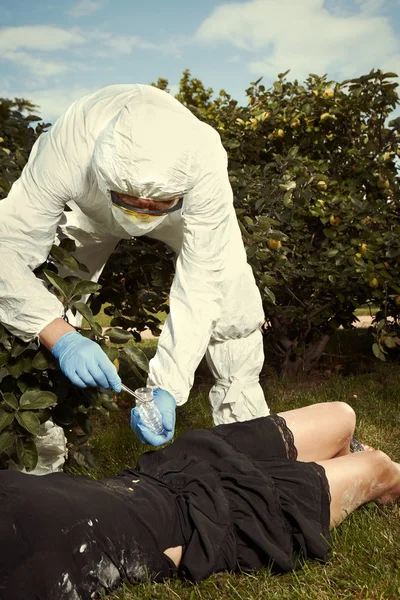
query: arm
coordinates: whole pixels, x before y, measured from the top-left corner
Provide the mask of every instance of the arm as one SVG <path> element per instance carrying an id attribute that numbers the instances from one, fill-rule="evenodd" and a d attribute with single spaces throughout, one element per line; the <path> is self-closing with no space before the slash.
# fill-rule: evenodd
<path id="1" fill-rule="evenodd" d="M 170 294 L 170 313 L 165 324 L 159 341 L 156 355 L 150 363 L 149 382 L 170 392 L 175 398 L 178 405 L 185 403 L 193 382 L 194 373 L 207 348 L 214 325 L 220 316 L 223 286 L 226 275 L 226 255 L 233 208 L 233 197 L 227 171 L 227 158 L 218 136 L 214 131 L 212 139 L 208 139 L 207 149 L 199 160 L 199 177 L 193 190 L 185 197 L 183 218 L 184 226 L 184 234 L 183 245 L 177 261 L 176 271 Z"/>
<path id="2" fill-rule="evenodd" d="M 8 197 L 0 203 L 0 321 L 15 335 L 28 342 L 36 336 L 56 357 L 64 374 L 78 387 L 99 386 L 121 391 L 121 382 L 115 367 L 98 344 L 82 336 L 71 326 L 62 319 L 64 308 L 55 296 L 49 292 L 40 280 L 31 272 L 45 261 L 55 238 L 56 230 L 67 201 L 84 194 L 86 167 L 88 160 L 87 144 L 78 134 L 82 133 L 82 123 L 75 125 L 75 114 L 73 106 L 54 126 L 48 133 L 41 136 L 32 150 L 30 158 L 19 180 L 14 184 Z"/>
<path id="3" fill-rule="evenodd" d="M 42 134 L 33 147 L 29 160 L 20 177 L 14 184 L 7 198 L 0 202 L 0 321 L 15 335 L 28 342 L 50 323 L 63 315 L 63 307 L 56 297 L 47 290 L 41 281 L 36 278 L 32 271 L 45 261 L 55 238 L 56 229 L 66 203 L 72 197 L 68 183 L 71 179 L 66 164 L 65 158 L 60 150 L 62 143 L 56 126 L 48 133 Z"/>

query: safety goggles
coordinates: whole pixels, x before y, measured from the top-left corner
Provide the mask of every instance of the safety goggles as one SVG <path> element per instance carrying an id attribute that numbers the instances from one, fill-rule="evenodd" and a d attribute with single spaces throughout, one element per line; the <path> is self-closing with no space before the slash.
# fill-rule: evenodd
<path id="1" fill-rule="evenodd" d="M 179 198 L 176 202 L 172 207 L 159 210 L 151 210 L 141 209 L 125 203 L 117 196 L 116 192 L 110 191 L 112 203 L 122 209 L 128 213 L 136 214 L 135 213 L 146 215 L 155 216 L 160 216 L 164 215 L 180 210 L 182 207 L 183 201 L 183 197 Z"/>

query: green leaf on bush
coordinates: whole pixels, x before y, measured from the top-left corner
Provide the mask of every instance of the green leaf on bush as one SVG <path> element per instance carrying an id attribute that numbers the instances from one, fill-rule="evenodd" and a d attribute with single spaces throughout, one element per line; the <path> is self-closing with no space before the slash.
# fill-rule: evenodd
<path id="1" fill-rule="evenodd" d="M 17 338 L 14 338 L 14 340 L 11 348 L 10 355 L 11 358 L 15 358 L 22 354 L 28 347 L 30 345 L 21 341 Z"/>
<path id="2" fill-rule="evenodd" d="M 16 445 L 17 455 L 20 462 L 25 468 L 27 472 L 31 471 L 36 467 L 38 460 L 38 453 L 36 445 L 33 439 L 29 438 L 23 438 L 25 439 L 18 438 Z"/>
<path id="3" fill-rule="evenodd" d="M 132 339 L 132 333 L 123 329 L 117 328 L 110 328 L 106 330 L 105 330 L 103 335 L 109 338 L 111 342 L 116 343 L 125 343 Z"/>
<path id="4" fill-rule="evenodd" d="M 38 389 L 29 389 L 23 393 L 20 399 L 19 405 L 21 409 L 26 410 L 44 409 L 55 405 L 57 401 L 57 396 L 53 393 L 49 391 L 45 391 Z"/>
<path id="5" fill-rule="evenodd" d="M 50 360 L 48 356 L 42 351 L 38 351 L 35 355 L 32 361 L 32 365 L 34 369 L 41 370 L 45 370 L 49 368 L 50 366 Z"/>
<path id="6" fill-rule="evenodd" d="M 264 288 L 264 293 L 267 299 L 273 304 L 277 303 L 276 302 L 276 300 L 275 296 L 271 290 L 267 288 Z"/>
<path id="7" fill-rule="evenodd" d="M 389 349 L 396 347 L 396 343 L 394 338 L 393 336 L 389 336 L 385 338 L 384 343 Z"/>
<path id="8" fill-rule="evenodd" d="M 4 401 L 5 404 L 16 411 L 18 408 L 18 400 L 12 393 L 6 392 L 2 394 Z"/>
<path id="9" fill-rule="evenodd" d="M 23 169 L 26 163 L 26 161 L 22 154 L 20 150 L 17 149 L 15 153 L 15 155 L 18 165 Z"/>
<path id="10" fill-rule="evenodd" d="M 53 245 L 50 252 L 51 256 L 57 260 L 57 261 L 65 266 L 70 270 L 75 272 L 79 270 L 79 266 L 77 260 L 68 253 L 64 248 L 54 245 Z"/>
<path id="11" fill-rule="evenodd" d="M 9 353 L 6 351 L 0 351 L 0 367 L 4 366 L 4 365 L 7 361 L 9 358 Z"/>
<path id="12" fill-rule="evenodd" d="M 90 308 L 83 302 L 78 301 L 73 303 L 73 307 L 84 317 L 90 326 L 97 335 L 102 335 L 102 329 L 100 325 L 96 322 L 95 322 L 93 314 Z"/>
<path id="13" fill-rule="evenodd" d="M 44 269 L 43 271 L 45 275 L 51 284 L 65 297 L 69 297 L 69 292 L 72 286 L 59 276 L 50 270 Z"/>
<path id="14" fill-rule="evenodd" d="M 2 409 L 0 409 L 0 431 L 1 431 L 7 427 L 12 423 L 14 419 L 15 413 L 11 413 L 6 411 Z"/>
<path id="15" fill-rule="evenodd" d="M 71 291 L 70 296 L 72 298 L 78 295 L 78 296 L 95 293 L 97 291 L 102 288 L 101 284 L 94 282 L 85 280 L 81 280 L 76 283 Z"/>
<path id="16" fill-rule="evenodd" d="M 26 430 L 34 435 L 38 435 L 40 430 L 40 424 L 39 420 L 35 414 L 35 413 L 28 411 L 18 412 L 15 415 L 16 419 L 21 426 Z"/>
<path id="17" fill-rule="evenodd" d="M 335 257 L 338 253 L 339 252 L 338 249 L 334 249 L 334 248 L 326 251 L 325 255 L 329 258 Z"/>
<path id="18" fill-rule="evenodd" d="M 379 359 L 383 361 L 386 361 L 386 358 L 384 353 L 382 352 L 377 343 L 374 343 L 372 347 L 372 350 L 375 356 Z"/>
<path id="19" fill-rule="evenodd" d="M 10 359 L 7 364 L 7 369 L 10 375 L 16 379 L 18 379 L 23 372 L 24 370 L 25 359 L 21 356 L 20 358 L 16 359 Z"/>
<path id="20" fill-rule="evenodd" d="M 121 354 L 125 355 L 128 360 L 133 362 L 135 366 L 137 366 L 148 374 L 149 368 L 149 362 L 147 357 L 142 350 L 135 346 L 127 346 L 122 350 Z"/>
<path id="21" fill-rule="evenodd" d="M 7 450 L 12 444 L 14 440 L 14 433 L 9 431 L 4 431 L 0 433 L 0 454 Z"/>
<path id="22" fill-rule="evenodd" d="M 111 362 L 114 362 L 119 356 L 119 352 L 118 348 L 108 346 L 105 344 L 103 345 L 102 346 L 103 351 L 104 350 Z"/>

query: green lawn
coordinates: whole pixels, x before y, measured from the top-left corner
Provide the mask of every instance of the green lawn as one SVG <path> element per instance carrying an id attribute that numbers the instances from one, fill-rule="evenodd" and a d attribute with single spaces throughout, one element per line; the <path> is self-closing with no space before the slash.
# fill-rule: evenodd
<path id="1" fill-rule="evenodd" d="M 400 506 L 382 507 L 369 504 L 352 515 L 333 535 L 333 547 L 329 564 L 307 564 L 302 570 L 283 576 L 271 576 L 268 570 L 252 574 L 217 574 L 197 585 L 179 581 L 162 584 L 143 583 L 123 589 L 107 597 L 114 600 L 151 599 L 223 600 L 227 598 L 241 600 L 323 600 L 327 599 L 384 600 L 398 600 L 400 596 Z M 330 354 L 341 354 L 340 358 L 328 357 L 321 371 L 313 373 L 294 382 L 282 382 L 271 372 L 263 372 L 262 383 L 271 410 L 278 411 L 324 401 L 342 400 L 352 405 L 358 414 L 357 431 L 359 438 L 389 453 L 395 460 L 400 461 L 400 369 L 398 364 L 370 362 L 369 338 L 366 332 L 358 330 L 352 332 L 341 332 L 330 346 Z M 108 419 L 96 420 L 93 447 L 99 463 L 96 471 L 91 474 L 97 477 L 113 473 L 134 463 L 140 453 L 149 448 L 141 445 L 130 430 L 128 421 L 130 401 L 122 396 L 120 400 L 121 410 Z M 199 370 L 189 402 L 177 410 L 177 433 L 193 428 L 211 425 L 207 394 L 210 382 L 203 364 Z M 359 373 L 346 376 L 338 368 L 346 357 L 354 364 L 364 364 Z M 149 357 L 155 353 L 156 341 L 148 341 L 140 344 Z"/>
<path id="2" fill-rule="evenodd" d="M 378 310 L 379 309 L 373 306 L 367 306 L 367 305 L 362 307 L 355 310 L 356 317 L 357 316 L 374 316 L 377 312 Z"/>
<path id="3" fill-rule="evenodd" d="M 95 316 L 95 321 L 99 323 L 103 327 L 109 327 L 110 325 L 111 318 L 109 315 L 105 314 L 104 309 L 110 304 L 104 304 L 100 310 Z M 160 312 L 156 313 L 147 313 L 152 314 L 156 317 L 163 323 L 165 322 L 167 315 L 165 312 Z M 85 318 L 82 321 L 82 327 L 90 327 Z"/>

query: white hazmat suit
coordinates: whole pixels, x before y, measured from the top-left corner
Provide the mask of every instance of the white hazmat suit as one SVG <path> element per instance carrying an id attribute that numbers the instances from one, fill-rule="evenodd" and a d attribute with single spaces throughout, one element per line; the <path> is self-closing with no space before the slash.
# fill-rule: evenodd
<path id="1" fill-rule="evenodd" d="M 186 402 L 193 382 L 194 373 L 204 353 L 216 381 L 209 394 L 215 424 L 249 419 L 269 414 L 258 378 L 263 362 L 262 337 L 259 328 L 263 321 L 262 302 L 244 248 L 233 205 L 233 198 L 227 171 L 227 157 L 216 131 L 201 121 L 169 94 L 147 85 L 112 85 L 76 101 L 34 145 L 28 163 L 6 199 L 0 202 L 0 321 L 15 335 L 26 341 L 33 340 L 50 322 L 63 315 L 63 306 L 31 272 L 45 261 L 58 232 L 74 239 L 77 245 L 75 256 L 90 269 L 86 277 L 97 281 L 105 263 L 119 240 L 144 235 L 163 241 L 177 254 L 176 271 L 170 293 L 170 311 L 158 343 L 157 353 L 150 363 L 149 383 L 170 391 L 179 406 Z M 133 221 L 111 202 L 110 190 L 136 197 L 163 200 L 183 196 L 183 207 L 179 211 L 145 221 Z M 67 203 L 72 211 L 64 212 Z"/>

